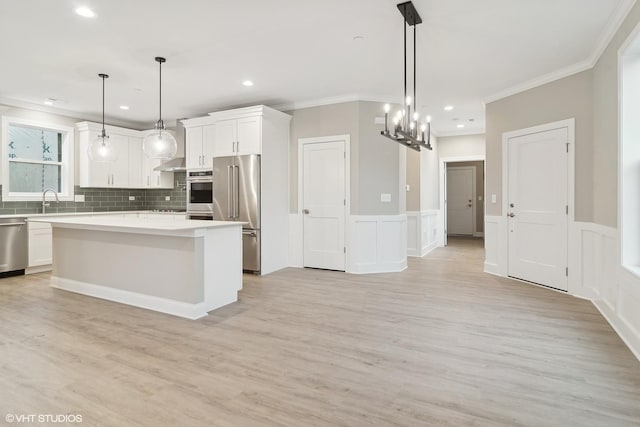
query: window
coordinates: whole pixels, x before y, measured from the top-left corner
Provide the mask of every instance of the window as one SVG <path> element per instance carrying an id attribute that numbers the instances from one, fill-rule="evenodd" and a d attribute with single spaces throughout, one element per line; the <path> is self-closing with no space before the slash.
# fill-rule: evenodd
<path id="1" fill-rule="evenodd" d="M 73 128 L 59 125 L 38 123 L 30 120 L 2 117 L 2 200 L 10 201 L 40 200 L 44 190 L 50 188 L 58 192 L 61 200 L 73 200 L 73 149 L 74 133 Z"/>
<path id="2" fill-rule="evenodd" d="M 640 277 L 640 192 L 638 191 L 640 179 L 640 122 L 638 118 L 640 110 L 640 27 L 638 27 L 630 38 L 626 48 L 621 49 L 621 55 L 620 62 L 622 74 L 621 95 L 621 134 L 619 158 L 619 182 L 621 187 L 619 205 L 620 212 L 621 258 L 623 267 Z"/>

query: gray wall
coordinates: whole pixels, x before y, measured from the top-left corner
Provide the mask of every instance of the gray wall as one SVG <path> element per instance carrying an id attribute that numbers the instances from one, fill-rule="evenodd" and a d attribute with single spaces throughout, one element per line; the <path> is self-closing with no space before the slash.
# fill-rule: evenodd
<path id="1" fill-rule="evenodd" d="M 400 171 L 402 160 L 399 150 L 403 147 L 379 135 L 384 126 L 374 124 L 375 117 L 384 117 L 383 102 L 350 102 L 300 109 L 286 112 L 292 116 L 290 148 L 290 212 L 298 212 L 298 139 L 303 138 L 319 137 L 346 134 L 350 135 L 351 151 L 350 173 L 351 215 L 391 215 L 405 212 L 405 203 L 399 191 L 405 180 Z M 391 203 L 380 203 L 380 193 L 391 193 Z"/>
<path id="2" fill-rule="evenodd" d="M 575 158 L 575 209 L 577 221 L 593 221 L 593 97 L 593 72 L 588 70 L 526 91 L 491 103 L 486 105 L 486 192 L 489 198 L 492 194 L 497 194 L 497 204 L 487 203 L 486 215 L 502 215 L 502 133 L 575 117 L 576 132 Z"/>
<path id="3" fill-rule="evenodd" d="M 593 158 L 592 162 L 593 190 L 593 222 L 607 226 L 616 227 L 618 222 L 618 146 L 619 142 L 618 85 L 618 50 L 636 26 L 640 21 L 640 3 L 636 3 L 602 55 L 593 70 L 594 117 L 593 130 Z"/>
<path id="4" fill-rule="evenodd" d="M 438 137 L 439 149 L 439 153 L 440 157 L 453 157 L 485 155 L 485 142 L 486 138 L 485 134 L 476 134 L 472 135 L 466 135 L 443 137 Z"/>
<path id="5" fill-rule="evenodd" d="M 406 157 L 406 184 L 409 185 L 409 190 L 406 194 L 406 210 L 418 212 L 422 210 L 421 205 L 421 152 L 408 149 Z"/>
<path id="6" fill-rule="evenodd" d="M 475 161 L 473 162 L 451 162 L 447 163 L 447 167 L 457 167 L 476 166 L 476 198 L 475 202 L 476 206 L 476 232 L 484 232 L 484 206 L 485 202 L 484 191 L 484 161 Z M 482 200 L 478 200 L 478 196 L 482 196 Z"/>
<path id="7" fill-rule="evenodd" d="M 420 169 L 421 167 L 420 203 L 421 210 L 440 209 L 439 182 L 440 175 L 439 171 L 440 143 L 440 139 L 432 136 L 431 141 L 433 150 L 422 150 L 420 154 L 421 158 Z"/>

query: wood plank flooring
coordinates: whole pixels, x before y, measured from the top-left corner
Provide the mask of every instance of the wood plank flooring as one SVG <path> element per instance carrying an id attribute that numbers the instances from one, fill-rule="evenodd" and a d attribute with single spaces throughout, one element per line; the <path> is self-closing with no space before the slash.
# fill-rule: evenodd
<path id="1" fill-rule="evenodd" d="M 48 273 L 0 280 L 0 420 L 7 414 L 82 414 L 83 425 L 108 426 L 617 426 L 640 425 L 640 364 L 590 303 L 546 289 L 481 273 L 483 254 L 480 240 L 451 238 L 449 247 L 436 250 L 423 259 L 409 259 L 409 269 L 399 274 L 355 275 L 308 269 L 287 269 L 264 277 L 246 276 L 239 302 L 216 311 L 196 322 L 52 289 Z"/>

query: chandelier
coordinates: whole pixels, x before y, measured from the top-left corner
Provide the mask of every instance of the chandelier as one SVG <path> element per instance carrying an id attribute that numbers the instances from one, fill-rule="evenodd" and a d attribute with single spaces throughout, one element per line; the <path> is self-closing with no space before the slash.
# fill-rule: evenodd
<path id="1" fill-rule="evenodd" d="M 385 128 L 380 134 L 400 144 L 420 152 L 422 147 L 431 150 L 430 137 L 431 117 L 427 115 L 421 123 L 421 117 L 417 110 L 416 94 L 416 25 L 423 22 L 412 2 L 410 1 L 396 5 L 404 18 L 404 99 L 403 108 L 396 113 L 393 118 L 393 126 L 391 130 L 389 128 L 389 114 L 391 108 L 389 104 L 384 105 L 385 117 Z M 413 27 L 413 98 L 407 94 L 407 26 Z M 412 115 L 411 106 L 412 102 L 414 106 L 414 110 Z"/>

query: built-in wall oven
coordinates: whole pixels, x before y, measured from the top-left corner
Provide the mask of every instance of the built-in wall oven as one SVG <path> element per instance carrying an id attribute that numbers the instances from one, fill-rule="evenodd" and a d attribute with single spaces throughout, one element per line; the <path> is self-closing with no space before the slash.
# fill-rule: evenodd
<path id="1" fill-rule="evenodd" d="M 212 170 L 206 171 L 188 171 L 186 179 L 187 189 L 187 216 L 191 219 L 211 219 L 213 215 L 213 187 Z M 192 218 L 192 216 L 197 216 L 202 218 Z"/>

